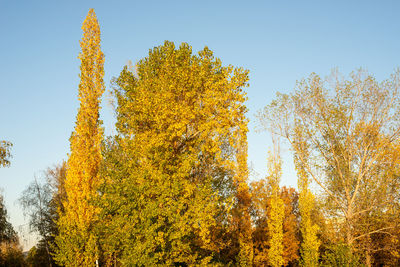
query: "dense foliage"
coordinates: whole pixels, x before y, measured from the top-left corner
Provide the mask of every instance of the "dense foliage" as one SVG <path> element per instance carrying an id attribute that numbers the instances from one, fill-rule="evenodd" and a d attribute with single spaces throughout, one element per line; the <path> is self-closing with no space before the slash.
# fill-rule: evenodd
<path id="1" fill-rule="evenodd" d="M 243 88 L 247 81 L 247 72 L 230 66 L 223 67 L 220 60 L 214 58 L 211 51 L 206 48 L 197 55 L 193 55 L 190 47 L 183 43 L 178 49 L 169 41 L 150 51 L 149 56 L 136 65 L 136 74 L 125 68 L 114 82 L 117 101 L 117 128 L 119 135 L 106 144 L 105 153 L 103 199 L 103 220 L 110 229 L 102 229 L 105 233 L 103 245 L 108 256 L 107 261 L 119 258 L 123 264 L 147 265 L 164 264 L 207 264 L 214 261 L 213 256 L 218 254 L 224 247 L 223 236 L 243 226 L 247 204 L 236 201 L 246 193 L 246 174 L 240 156 L 246 150 L 241 140 L 246 137 L 246 125 Z M 226 226 L 241 215 L 235 225 Z M 234 204 L 235 214 L 229 211 Z M 248 242 L 250 238 L 234 242 Z M 238 248 L 241 252 L 245 244 Z"/>

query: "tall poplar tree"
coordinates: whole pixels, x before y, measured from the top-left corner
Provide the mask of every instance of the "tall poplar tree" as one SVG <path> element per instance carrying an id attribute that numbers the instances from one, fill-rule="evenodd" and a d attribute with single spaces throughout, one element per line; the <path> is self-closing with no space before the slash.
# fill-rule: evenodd
<path id="1" fill-rule="evenodd" d="M 96 196 L 99 183 L 99 168 L 102 157 L 100 148 L 103 132 L 100 126 L 99 113 L 101 97 L 104 91 L 103 77 L 104 73 L 104 55 L 100 48 L 100 28 L 94 10 L 91 8 L 82 26 L 83 36 L 80 45 L 82 50 L 79 56 L 81 62 L 80 71 L 79 98 L 80 106 L 77 116 L 75 129 L 70 139 L 70 146 L 71 152 L 68 160 L 65 187 L 67 198 L 64 204 L 65 211 L 60 216 L 58 223 L 60 233 L 56 240 L 58 248 L 56 255 L 56 261 L 66 266 L 94 266 L 99 257 L 98 241 L 94 229 L 99 211 L 91 202 Z"/>
<path id="2" fill-rule="evenodd" d="M 248 177 L 247 154 L 247 130 L 248 132 L 247 121 L 244 117 L 244 113 L 241 112 L 237 121 L 239 131 L 238 138 L 239 142 L 237 147 L 238 151 L 237 160 L 237 174 L 234 178 L 234 182 L 236 189 L 237 206 L 236 217 L 234 219 L 238 220 L 237 228 L 239 239 L 239 251 L 238 260 L 240 266 L 252 266 L 254 256 L 254 252 L 252 236 L 252 229 L 250 213 L 251 203 L 251 199 L 250 190 L 247 181 Z"/>
<path id="3" fill-rule="evenodd" d="M 280 196 L 280 190 L 279 185 L 281 174 L 281 160 L 279 154 L 275 146 L 275 151 L 269 158 L 268 164 L 270 175 L 269 173 L 268 180 L 271 189 L 270 202 L 270 206 L 267 223 L 268 223 L 268 230 L 270 238 L 269 243 L 268 255 L 268 259 L 269 265 L 274 267 L 278 267 L 282 266 L 283 262 L 283 229 L 284 209 L 284 205 L 283 201 Z"/>

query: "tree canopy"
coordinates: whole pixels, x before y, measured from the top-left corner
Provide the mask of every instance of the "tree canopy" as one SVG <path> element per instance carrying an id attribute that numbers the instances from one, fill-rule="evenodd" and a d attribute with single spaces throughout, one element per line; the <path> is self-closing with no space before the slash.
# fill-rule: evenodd
<path id="1" fill-rule="evenodd" d="M 117 252 L 115 247 L 113 253 L 120 254 L 122 262 L 141 265 L 162 264 L 206 264 L 213 260 L 213 255 L 225 247 L 223 242 L 216 239 L 229 219 L 226 215 L 234 198 L 241 198 L 246 187 L 246 167 L 242 158 L 246 150 L 245 144 L 247 120 L 244 115 L 246 109 L 243 103 L 246 99 L 243 89 L 247 84 L 247 71 L 230 66 L 224 67 L 219 59 L 214 58 L 212 52 L 207 48 L 194 55 L 190 46 L 184 43 L 178 49 L 171 41 L 149 51 L 149 56 L 139 61 L 134 72 L 125 67 L 118 78 L 114 82 L 115 88 L 114 93 L 118 102 L 117 113 L 117 127 L 119 135 L 111 142 L 107 143 L 104 168 L 105 176 L 104 195 L 108 196 L 105 204 L 105 219 L 113 229 L 124 227 L 125 236 L 119 236 L 119 240 L 126 243 Z M 105 243 L 110 246 L 121 246 L 115 243 L 115 236 L 111 235 Z M 246 211 L 239 202 L 236 216 Z"/>

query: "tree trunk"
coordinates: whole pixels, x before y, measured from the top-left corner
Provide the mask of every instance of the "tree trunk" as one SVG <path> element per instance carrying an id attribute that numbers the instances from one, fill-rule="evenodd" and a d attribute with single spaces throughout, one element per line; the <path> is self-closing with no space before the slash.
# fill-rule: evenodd
<path id="1" fill-rule="evenodd" d="M 52 267 L 52 261 L 50 252 L 48 247 L 48 243 L 46 240 L 45 243 L 46 245 L 45 246 L 48 258 L 49 263 L 49 267 Z"/>

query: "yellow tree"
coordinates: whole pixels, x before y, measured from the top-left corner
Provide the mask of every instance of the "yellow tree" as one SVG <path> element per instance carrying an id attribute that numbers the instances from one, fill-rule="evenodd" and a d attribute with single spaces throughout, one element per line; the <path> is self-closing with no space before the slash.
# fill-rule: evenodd
<path id="1" fill-rule="evenodd" d="M 247 85 L 248 71 L 230 66 L 223 66 L 221 61 L 207 48 L 194 55 L 190 46 L 184 43 L 177 47 L 171 42 L 166 41 L 163 45 L 151 49 L 148 56 L 139 61 L 134 74 L 125 67 L 115 82 L 117 105 L 117 128 L 119 135 L 104 149 L 104 208 L 102 212 L 104 219 L 104 239 L 101 243 L 104 248 L 106 259 L 109 263 L 118 262 L 124 266 L 186 265 L 195 266 L 220 263 L 225 264 L 237 260 L 239 238 L 238 225 L 242 227 L 241 239 L 242 261 L 251 263 L 251 259 L 245 261 L 252 252 L 252 245 L 247 247 L 248 239 L 246 233 L 251 232 L 251 226 L 243 216 L 249 203 L 247 187 L 247 145 L 246 141 L 247 123 L 244 102 L 246 98 L 243 88 Z M 224 236 L 232 221 L 237 222 L 233 228 L 233 242 L 225 242 Z M 235 255 L 224 261 L 222 250 L 230 250 L 232 243 Z M 235 209 L 230 208 L 235 203 Z"/>
<path id="2" fill-rule="evenodd" d="M 253 266 L 265 266 L 269 264 L 268 250 L 270 237 L 268 227 L 268 217 L 270 213 L 271 207 L 270 199 L 271 189 L 266 179 L 262 179 L 251 183 L 252 207 L 252 211 L 251 213 L 254 219 L 253 243 L 254 245 L 254 255 Z M 299 257 L 298 253 L 299 247 L 298 223 L 299 219 L 298 204 L 298 194 L 293 187 L 281 187 L 280 196 L 284 204 L 283 236 L 283 255 L 283 266 L 291 266 L 296 263 Z"/>
<path id="3" fill-rule="evenodd" d="M 100 148 L 103 132 L 99 121 L 100 98 L 104 91 L 103 77 L 104 73 L 104 55 L 100 48 L 100 28 L 94 10 L 91 8 L 82 26 L 83 36 L 80 45 L 82 50 L 79 56 L 81 63 L 81 69 L 79 89 L 79 96 L 80 106 L 77 116 L 75 129 L 70 139 L 70 147 L 71 151 L 67 165 L 67 177 L 65 183 L 65 189 L 67 198 L 63 206 L 65 210 L 60 216 L 58 223 L 60 233 L 56 240 L 57 245 L 56 260 L 66 266 L 93 266 L 100 256 L 94 227 L 99 211 L 91 201 L 96 197 L 99 180 L 99 168 L 102 157 Z"/>
<path id="4" fill-rule="evenodd" d="M 269 155 L 268 165 L 269 173 L 268 179 L 269 185 L 271 191 L 270 200 L 270 206 L 267 223 L 268 223 L 268 230 L 270 238 L 269 243 L 268 255 L 268 259 L 269 265 L 274 267 L 278 267 L 282 266 L 284 262 L 283 259 L 283 229 L 284 209 L 284 205 L 283 201 L 280 196 L 280 189 L 279 185 L 281 174 L 281 161 L 277 147 L 276 145 L 274 148 L 274 153 Z"/>
<path id="5" fill-rule="evenodd" d="M 237 206 L 235 212 L 235 219 L 237 228 L 236 230 L 238 234 L 239 248 L 238 262 L 240 266 L 252 266 L 253 262 L 254 252 L 252 236 L 252 229 L 250 213 L 251 197 L 249 187 L 247 181 L 248 177 L 247 154 L 247 130 L 248 132 L 247 121 L 244 116 L 244 107 L 239 107 L 241 112 L 236 113 L 236 118 L 234 118 L 237 124 L 237 129 L 234 133 L 238 140 L 233 146 L 237 149 L 238 153 L 237 154 L 236 174 L 234 177 L 234 183 L 236 190 Z"/>
<path id="6" fill-rule="evenodd" d="M 300 245 L 299 236 L 299 229 L 298 220 L 299 216 L 298 205 L 298 192 L 293 188 L 284 186 L 281 188 L 281 192 L 280 196 L 284 204 L 285 209 L 283 225 L 283 246 L 284 244 L 283 256 L 284 266 L 291 266 L 297 262 L 299 257 L 299 243 Z"/>

